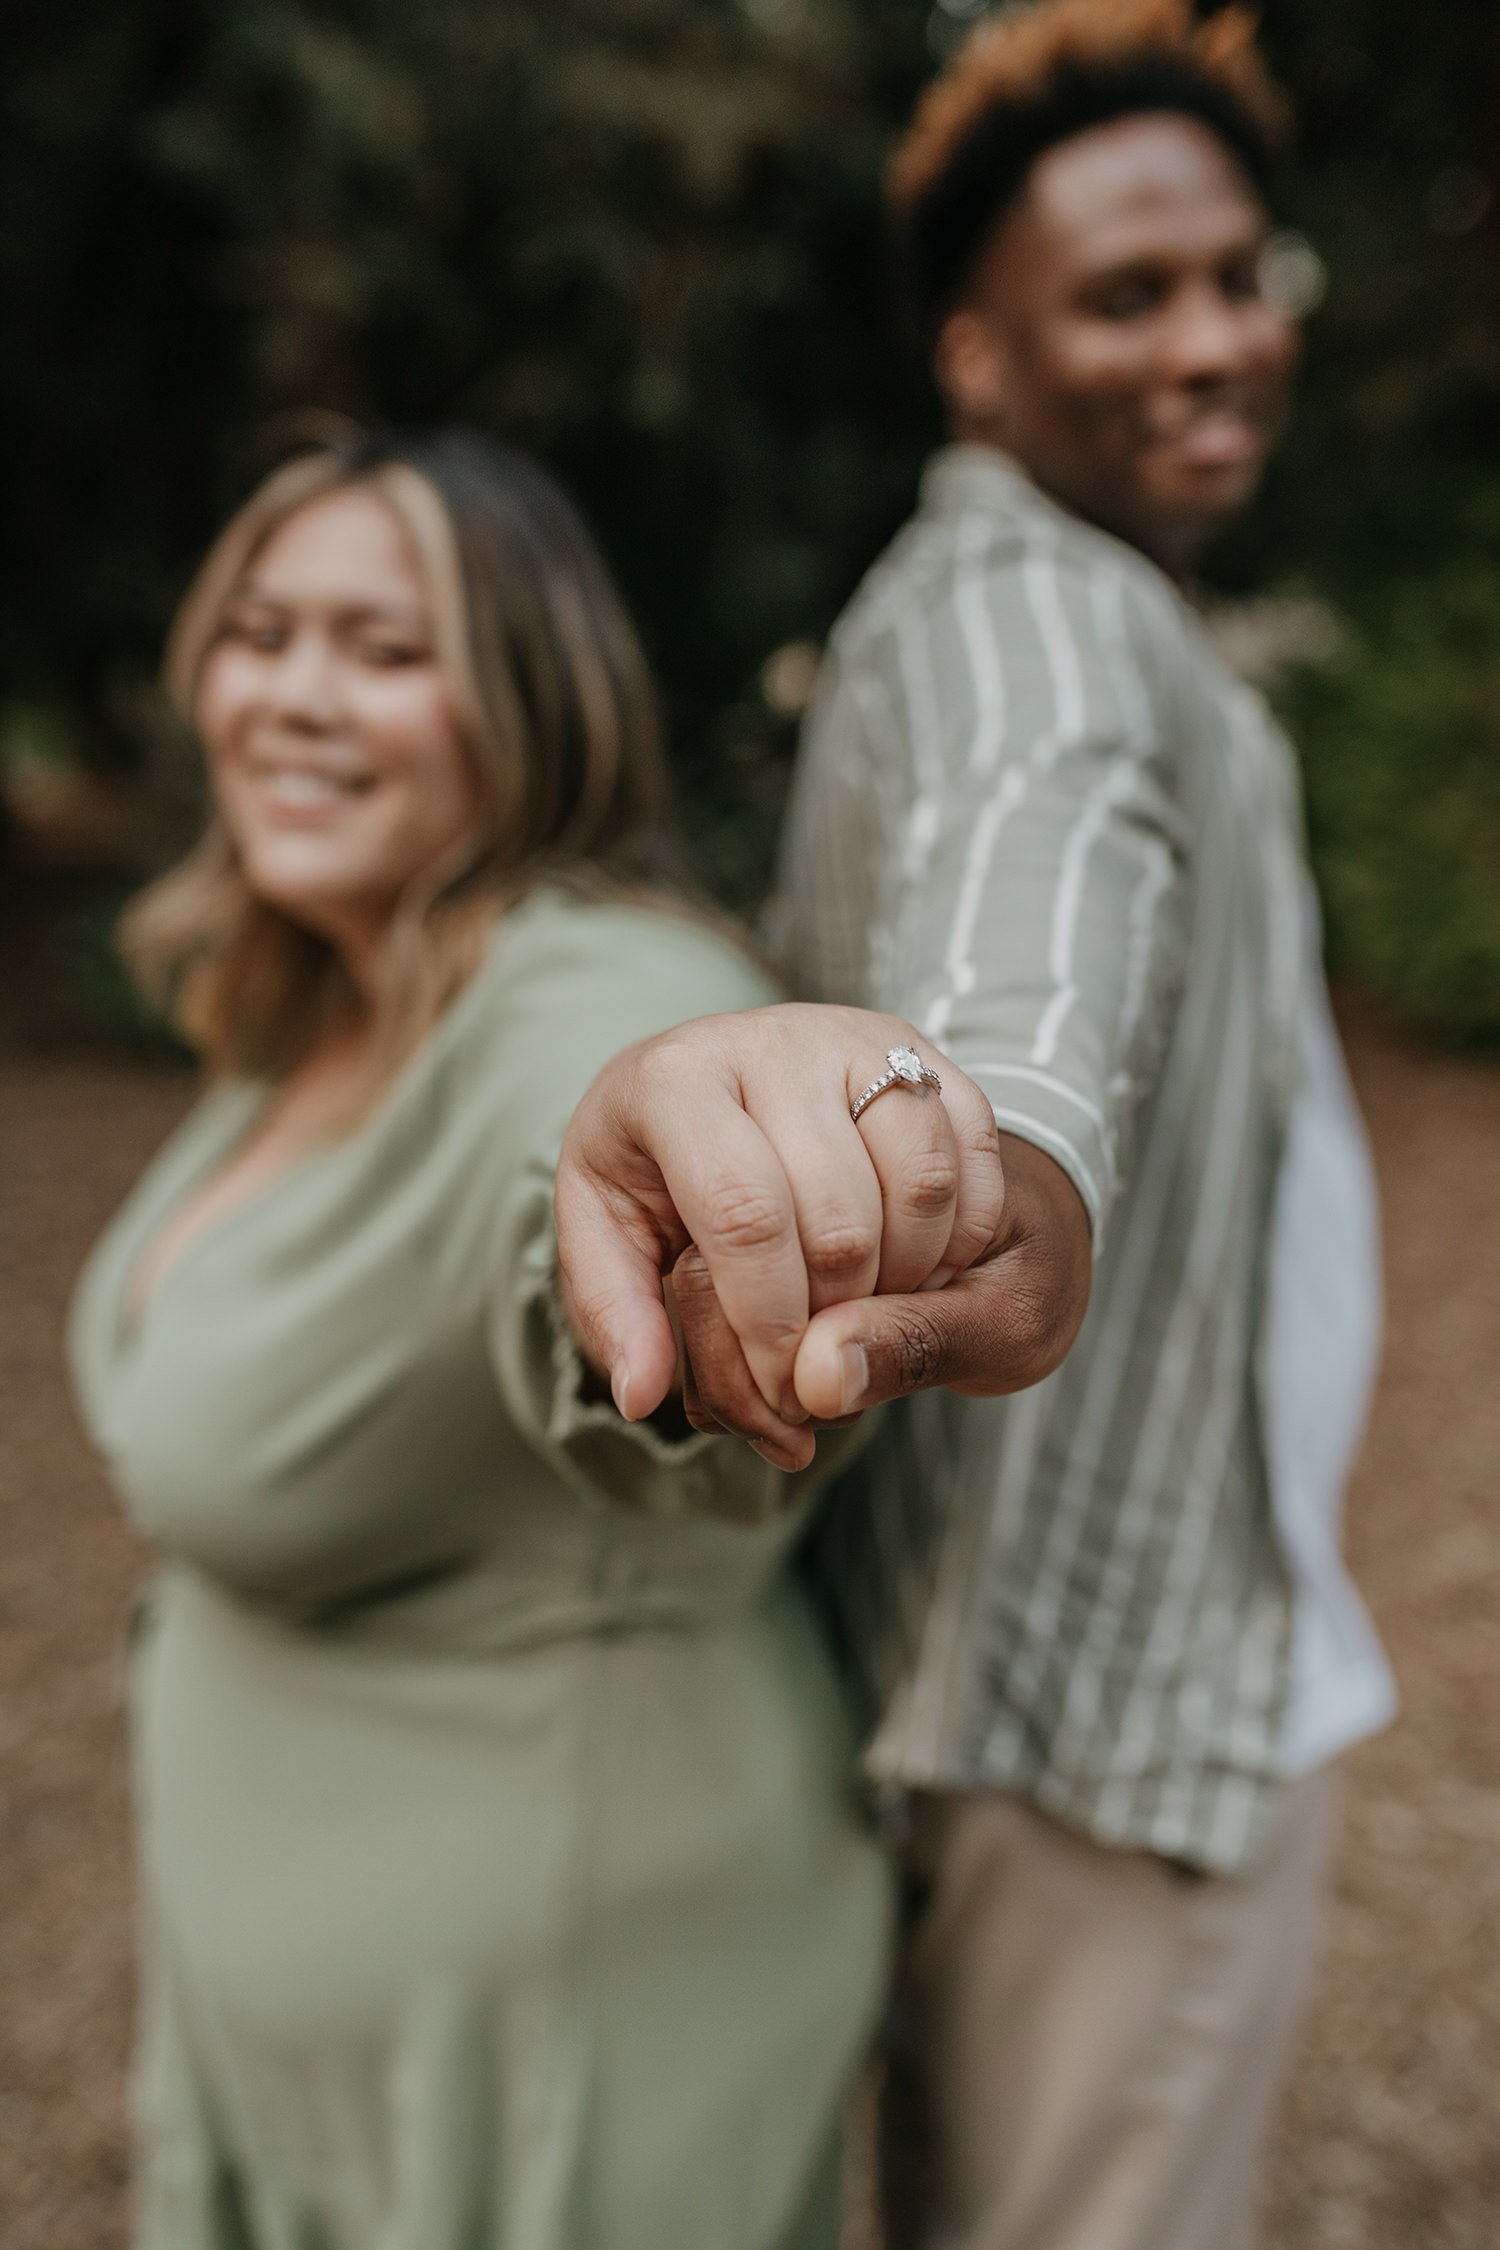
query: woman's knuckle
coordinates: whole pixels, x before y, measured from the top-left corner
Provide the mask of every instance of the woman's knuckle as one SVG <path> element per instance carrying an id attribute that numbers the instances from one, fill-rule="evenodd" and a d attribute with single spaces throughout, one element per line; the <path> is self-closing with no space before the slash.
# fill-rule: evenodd
<path id="1" fill-rule="evenodd" d="M 977 1089 L 969 1088 L 973 1099 L 964 1099 L 964 1085 L 955 1086 L 955 1133 L 966 1151 L 998 1165 L 1000 1139 L 998 1122 L 988 1101 Z"/>
<path id="2" fill-rule="evenodd" d="M 753 1189 L 736 1185 L 722 1188 L 712 1200 L 708 1230 L 713 1240 L 730 1251 L 749 1252 L 774 1247 L 786 1232 L 786 1216 L 773 1200 Z"/>
<path id="3" fill-rule="evenodd" d="M 938 1146 L 918 1153 L 903 1167 L 898 1184 L 899 1201 L 908 1211 L 921 1219 L 943 1216 L 952 1207 L 958 1191 L 959 1171 L 955 1152 L 949 1147 Z"/>
<path id="4" fill-rule="evenodd" d="M 877 1229 L 856 1220 L 831 1220 L 809 1225 L 805 1233 L 803 1246 L 805 1261 L 810 1271 L 825 1282 L 853 1281 L 862 1277 L 878 1257 L 879 1239 Z"/>

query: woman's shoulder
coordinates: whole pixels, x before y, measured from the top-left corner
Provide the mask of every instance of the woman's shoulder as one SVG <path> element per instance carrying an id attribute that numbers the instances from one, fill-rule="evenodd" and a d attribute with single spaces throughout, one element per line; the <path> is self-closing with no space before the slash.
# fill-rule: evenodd
<path id="1" fill-rule="evenodd" d="M 785 997 L 771 973 L 732 928 L 667 897 L 593 899 L 551 889 L 533 893 L 511 912 L 498 931 L 489 969 L 497 989 L 531 1007 L 568 1005 L 623 1009 L 628 1016 L 659 1015 L 662 1026 L 698 1015 L 763 1005 Z"/>
<path id="2" fill-rule="evenodd" d="M 504 917 L 475 989 L 455 1003 L 463 1015 L 446 1044 L 445 1097 L 454 1101 L 462 1088 L 475 1110 L 566 1117 L 598 1069 L 628 1046 L 692 1018 L 766 1005 L 784 997 L 773 978 L 729 932 L 668 902 L 588 899 L 552 891 L 532 894 Z"/>

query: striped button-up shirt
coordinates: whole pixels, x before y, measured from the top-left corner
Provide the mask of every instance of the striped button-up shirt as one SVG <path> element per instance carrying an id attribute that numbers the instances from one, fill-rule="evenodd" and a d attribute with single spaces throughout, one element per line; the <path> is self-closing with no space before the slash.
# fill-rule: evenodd
<path id="1" fill-rule="evenodd" d="M 918 513 L 871 572 L 835 631 L 800 760 L 772 929 L 804 991 L 905 1014 L 987 1090 L 1001 1128 L 1035 1143 L 1062 1166 L 1086 1204 L 1097 1252 L 1091 1309 L 1072 1353 L 1046 1382 L 1014 1398 L 973 1402 L 935 1391 L 897 1409 L 823 1543 L 826 1573 L 876 1700 L 871 1774 L 890 1787 L 1004 1786 L 1107 1839 L 1227 1871 L 1252 1865 L 1279 1805 L 1292 1602 L 1272 1520 L 1258 1388 L 1271 1201 L 1298 1056 L 1301 812 L 1293 757 L 1260 701 L 1225 670 L 1168 580 L 1140 555 L 1054 505 L 999 453 L 959 446 L 935 458 Z"/>

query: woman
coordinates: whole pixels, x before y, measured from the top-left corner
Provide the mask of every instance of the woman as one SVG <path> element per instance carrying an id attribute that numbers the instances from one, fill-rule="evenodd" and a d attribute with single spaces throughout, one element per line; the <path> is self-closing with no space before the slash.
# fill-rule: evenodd
<path id="1" fill-rule="evenodd" d="M 785 1565 L 810 1494 L 736 1442 L 625 1423 L 577 1357 L 554 1299 L 550 1167 L 569 1113 L 602 1060 L 652 1029 L 766 997 L 762 978 L 732 944 L 653 894 L 662 780 L 653 697 L 637 644 L 585 530 L 538 467 L 470 439 L 308 457 L 276 473 L 221 536 L 184 603 L 169 646 L 168 681 L 205 750 L 215 818 L 201 846 L 134 911 L 128 947 L 148 988 L 169 991 L 211 1085 L 98 1246 L 79 1296 L 75 1352 L 86 1410 L 134 1518 L 166 1553 L 137 1644 L 132 1697 L 147 1953 L 141 2058 L 139 2240 L 157 2250 L 766 2250 L 833 2243 L 837 2114 L 881 1989 L 888 1905 L 885 1867 L 849 1803 L 849 1737 L 832 1668 Z"/>

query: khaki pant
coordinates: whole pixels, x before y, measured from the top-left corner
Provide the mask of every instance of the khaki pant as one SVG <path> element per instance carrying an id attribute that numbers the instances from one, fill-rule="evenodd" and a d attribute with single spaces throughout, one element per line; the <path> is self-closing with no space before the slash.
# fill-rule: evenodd
<path id="1" fill-rule="evenodd" d="M 1316 1954 L 1332 1815 L 1332 1776 L 1323 1773 L 1296 1786 L 1266 1862 L 1246 1881 L 1201 1876 L 1148 1854 L 1107 1849 L 1004 1794 L 934 1795 L 917 1801 L 910 1859 L 912 1919 L 893 2014 L 884 2083 L 881 2147 L 887 2250 L 1244 2250 L 1251 2237 L 1259 2164 L 1270 2109 L 1301 2015 Z"/>

